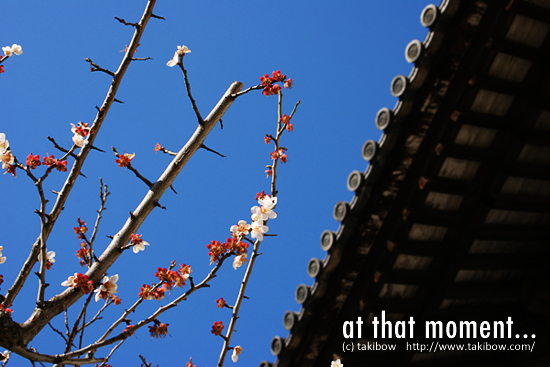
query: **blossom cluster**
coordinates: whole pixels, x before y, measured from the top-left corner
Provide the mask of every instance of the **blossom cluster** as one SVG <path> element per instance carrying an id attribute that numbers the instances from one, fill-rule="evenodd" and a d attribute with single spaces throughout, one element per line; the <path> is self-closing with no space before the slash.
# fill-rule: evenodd
<path id="1" fill-rule="evenodd" d="M 154 286 L 143 284 L 138 295 L 141 298 L 148 300 L 150 300 L 154 299 L 159 301 L 163 299 L 164 297 L 165 292 L 165 288 L 163 287 L 157 287 L 155 290 Z"/>
<path id="2" fill-rule="evenodd" d="M 16 176 L 15 171 L 16 166 L 14 165 L 15 157 L 11 154 L 11 150 L 9 148 L 9 143 L 6 138 L 4 133 L 0 133 L 0 160 L 2 163 L 2 169 L 6 169 L 6 173 L 8 172 Z"/>
<path id="3" fill-rule="evenodd" d="M 79 218 L 77 218 L 77 219 L 79 226 L 77 227 L 73 227 L 73 230 L 76 235 L 77 235 L 78 239 L 85 239 L 85 233 L 86 233 L 88 229 L 85 222 L 83 221 Z"/>
<path id="4" fill-rule="evenodd" d="M 43 164 L 49 167 L 55 167 L 58 171 L 63 172 L 67 172 L 67 160 L 61 160 L 57 159 L 52 155 L 47 155 L 42 158 L 43 162 L 40 161 L 40 155 L 30 153 L 26 159 L 26 164 L 29 169 L 35 169 Z M 0 160 L 2 163 L 2 168 L 7 172 L 11 173 L 16 176 L 15 170 L 16 166 L 14 163 L 16 158 L 11 154 L 11 150 L 9 148 L 9 142 L 5 137 L 5 133 L 0 133 Z"/>
<path id="5" fill-rule="evenodd" d="M 70 124 L 72 125 L 71 132 L 74 134 L 72 139 L 74 144 L 79 147 L 81 147 L 85 146 L 88 142 L 88 138 L 91 131 L 91 128 L 88 123 L 84 123 L 80 121 L 76 124 L 78 125 Z"/>
<path id="6" fill-rule="evenodd" d="M 83 240 L 80 244 L 80 249 L 76 251 L 76 255 L 79 260 L 81 267 L 87 264 L 91 266 L 91 253 L 88 241 L 87 242 L 85 234 L 88 230 L 85 220 L 84 221 L 77 217 L 78 227 L 73 227 L 73 232 L 77 235 L 78 239 Z"/>
<path id="7" fill-rule="evenodd" d="M 67 161 L 63 160 L 63 161 L 56 159 L 53 155 L 43 156 L 43 165 L 50 167 L 55 167 L 58 171 L 63 172 L 67 172 Z M 31 152 L 27 157 L 26 161 L 26 165 L 31 169 L 35 169 L 42 164 L 40 161 L 40 155 L 33 155 Z"/>
<path id="8" fill-rule="evenodd" d="M 274 160 L 280 159 L 282 161 L 280 162 L 286 163 L 287 161 L 286 148 L 281 148 L 271 153 L 270 154 L 271 159 Z"/>
<path id="9" fill-rule="evenodd" d="M 53 155 L 49 155 L 51 156 L 47 156 L 43 157 L 43 164 L 46 166 L 51 167 L 51 166 L 55 167 L 58 171 L 62 172 L 66 172 L 67 170 L 67 161 L 65 160 L 61 161 L 57 159 L 55 159 Z"/>
<path id="10" fill-rule="evenodd" d="M 247 256 L 247 249 L 249 245 L 242 241 L 248 234 L 254 239 L 262 241 L 264 235 L 269 229 L 264 223 L 269 219 L 274 219 L 278 216 L 274 209 L 277 203 L 277 198 L 269 195 L 262 191 L 256 195 L 256 199 L 260 205 L 251 207 L 251 214 L 252 223 L 250 224 L 243 220 L 239 220 L 237 224 L 230 227 L 231 237 L 227 238 L 226 242 L 222 243 L 213 239 L 207 246 L 209 250 L 208 254 L 212 263 L 219 262 L 222 256 L 229 253 L 234 253 L 236 256 L 233 262 L 233 268 L 236 269 L 248 261 Z"/>
<path id="11" fill-rule="evenodd" d="M 281 88 L 278 82 L 283 82 L 283 88 L 291 88 L 293 84 L 292 78 L 287 78 L 287 76 L 282 74 L 280 70 L 272 71 L 272 75 L 270 78 L 269 74 L 264 74 L 266 75 L 260 77 L 261 86 L 263 87 L 263 95 L 269 96 L 278 94 Z"/>
<path id="12" fill-rule="evenodd" d="M 119 276 L 117 274 L 110 277 L 106 276 L 104 278 L 101 285 L 94 291 L 96 293 L 95 298 L 96 302 L 102 299 L 106 300 L 111 299 L 117 305 L 121 303 L 121 299 L 114 295 L 117 291 L 117 283 Z M 89 280 L 87 275 L 79 273 L 74 273 L 74 275 L 69 277 L 68 279 L 61 283 L 62 286 L 73 287 L 77 289 L 81 289 L 85 294 L 89 294 L 94 288 L 92 280 Z"/>
<path id="13" fill-rule="evenodd" d="M 168 328 L 169 324 L 162 323 L 158 323 L 158 320 L 153 326 L 149 326 L 149 331 L 152 337 L 159 338 L 165 338 L 168 333 L 167 326 Z"/>
<path id="14" fill-rule="evenodd" d="M 221 256 L 227 253 L 234 252 L 238 256 L 243 256 L 246 258 L 247 249 L 249 245 L 235 237 L 230 237 L 223 243 L 218 242 L 220 241 L 213 240 L 206 246 L 209 250 L 208 256 L 209 255 L 211 259 L 210 264 L 217 262 L 221 259 Z"/>
<path id="15" fill-rule="evenodd" d="M 186 282 L 189 278 L 192 271 L 190 265 L 182 264 L 178 270 L 176 271 L 169 269 L 158 267 L 155 275 L 161 283 L 161 286 L 149 285 L 143 284 L 138 295 L 141 298 L 149 300 L 155 299 L 156 300 L 160 300 L 164 298 L 166 291 L 170 291 L 175 287 L 179 287 L 181 288 L 185 286 Z"/>
<path id="16" fill-rule="evenodd" d="M 284 130 L 293 131 L 293 124 L 290 122 L 293 114 L 289 115 L 284 114 L 279 117 L 276 138 L 275 138 L 270 134 L 265 134 L 264 141 L 267 145 L 273 140 L 275 141 L 276 149 L 270 153 L 270 157 L 275 163 L 280 160 L 283 164 L 287 162 L 288 157 L 286 153 L 287 148 L 279 146 L 279 141 L 280 135 Z M 281 73 L 279 70 L 273 72 L 271 77 L 267 74 L 261 77 L 260 76 L 261 85 L 263 88 L 263 94 L 268 96 L 270 95 L 279 94 L 281 89 L 277 82 L 282 82 L 284 88 L 291 88 L 293 83 L 292 79 Z M 268 178 L 273 175 L 273 165 L 267 165 L 265 172 Z"/>
<path id="17" fill-rule="evenodd" d="M 83 266 L 90 263 L 91 258 L 90 255 L 90 250 L 87 242 L 86 241 L 82 241 L 80 245 L 81 249 L 77 250 L 76 255 L 79 260 L 80 258 L 80 265 Z"/>
<path id="18" fill-rule="evenodd" d="M 280 118 L 280 122 L 283 126 L 283 128 L 290 132 L 291 131 L 293 131 L 293 124 L 290 123 L 290 121 L 291 117 L 285 114 L 282 114 L 284 115 Z"/>
<path id="19" fill-rule="evenodd" d="M 3 246 L 0 246 L 0 264 L 4 263 L 6 261 L 6 257 L 2 256 Z M 1 280 L 1 277 L 0 279 Z M 0 283 L 1 285 L 1 282 Z"/>
<path id="20" fill-rule="evenodd" d="M 10 46 L 1 47 L 4 53 L 4 56 L 0 56 L 0 63 L 4 61 L 7 58 L 13 55 L 13 54 L 17 55 L 21 55 L 23 53 L 22 48 L 20 45 L 14 44 L 10 47 Z M 4 69 L 3 65 L 0 65 L 0 74 L 4 73 Z"/>
<path id="21" fill-rule="evenodd" d="M 63 286 L 72 287 L 76 289 L 81 289 L 85 295 L 89 293 L 93 290 L 93 280 L 88 280 L 88 276 L 80 273 L 74 273 L 74 275 L 69 277 L 69 278 L 60 284 Z"/>
<path id="22" fill-rule="evenodd" d="M 13 54 L 17 55 L 21 55 L 23 53 L 22 48 L 20 45 L 14 44 L 11 47 L 9 46 L 2 47 L 2 51 L 3 51 L 5 56 L 3 57 L 9 57 L 13 55 Z"/>

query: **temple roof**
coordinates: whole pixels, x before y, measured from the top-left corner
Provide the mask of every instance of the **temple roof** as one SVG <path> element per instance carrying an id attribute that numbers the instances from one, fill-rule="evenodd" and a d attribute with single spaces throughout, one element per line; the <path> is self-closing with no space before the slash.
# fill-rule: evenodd
<path id="1" fill-rule="evenodd" d="M 439 6 L 430 5 L 421 13 L 421 24 L 429 29 L 424 41 L 412 40 L 405 50 L 406 59 L 414 65 L 408 76 L 397 75 L 391 83 L 390 92 L 400 99 L 393 108 L 382 108 L 374 118 L 376 125 L 383 133 L 379 141 L 367 140 L 361 150 L 368 166 L 349 175 L 347 188 L 356 194 L 350 202 L 337 202 L 333 215 L 341 223 L 337 232 L 326 231 L 321 234 L 321 246 L 326 252 L 325 259 L 312 259 L 307 266 L 314 284 L 297 286 L 296 299 L 302 307 L 299 313 L 288 311 L 283 317 L 288 336 L 274 336 L 271 349 L 276 356 L 274 362 L 262 362 L 261 366 L 288 367 L 330 366 L 330 362 L 339 357 L 346 366 L 388 365 L 393 364 L 418 366 L 485 365 L 491 364 L 533 366 L 550 361 L 546 346 L 550 345 L 550 272 L 548 266 L 550 247 L 550 0 L 443 0 Z M 419 326 L 423 320 L 491 322 L 513 318 L 514 339 L 501 339 L 501 343 L 536 342 L 533 353 L 461 351 L 430 353 L 407 350 L 404 339 L 374 339 L 371 327 L 364 327 L 362 338 L 354 337 L 355 342 L 381 342 L 398 344 L 395 352 L 343 352 L 343 323 L 361 318 L 366 326 L 376 317 L 380 319 L 383 310 L 386 320 L 397 321 L 413 318 Z M 423 336 L 423 329 L 418 326 L 416 332 Z M 415 336 L 413 342 L 425 340 Z"/>

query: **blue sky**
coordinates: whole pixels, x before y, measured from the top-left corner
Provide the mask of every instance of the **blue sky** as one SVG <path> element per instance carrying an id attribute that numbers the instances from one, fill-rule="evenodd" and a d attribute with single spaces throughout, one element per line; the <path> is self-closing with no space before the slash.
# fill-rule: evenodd
<path id="1" fill-rule="evenodd" d="M 265 239 L 241 311 L 232 343 L 245 348 L 238 364 L 256 366 L 263 360 L 274 361 L 269 349 L 273 335 L 288 336 L 281 320 L 286 310 L 300 311 L 293 294 L 299 283 L 314 284 L 306 269 L 310 257 L 325 258 L 318 241 L 322 231 L 339 229 L 331 213 L 336 202 L 354 197 L 346 188 L 347 176 L 354 170 L 364 171 L 368 163 L 361 158 L 361 147 L 368 138 L 378 140 L 381 134 L 374 125 L 375 113 L 382 107 L 394 108 L 396 100 L 389 92 L 390 81 L 397 74 L 408 75 L 412 67 L 404 59 L 404 47 L 413 39 L 423 40 L 428 31 L 420 25 L 420 12 L 430 2 L 422 0 L 279 2 L 251 1 L 158 1 L 154 13 L 167 19 L 149 21 L 136 56 L 153 58 L 130 65 L 116 97 L 125 103 L 113 105 L 94 145 L 106 151 L 91 153 L 73 191 L 50 239 L 47 248 L 57 253 L 55 267 L 48 272 L 48 299 L 64 289 L 60 283 L 75 272 L 82 271 L 75 256 L 80 243 L 72 231 L 78 216 L 92 226 L 99 206 L 99 176 L 108 185 L 111 192 L 95 246 L 99 251 L 110 243 L 106 236 L 115 234 L 148 190 L 130 171 L 117 167 L 111 148 L 137 154 L 132 164 L 151 181 L 157 180 L 171 158 L 153 150 L 157 142 L 174 151 L 180 150 L 197 126 L 179 69 L 165 66 L 178 45 L 186 44 L 193 52 L 184 58 L 194 96 L 204 117 L 235 79 L 246 86 L 259 84 L 259 76 L 279 69 L 295 81 L 294 89 L 285 91 L 283 112 L 289 115 L 296 101 L 302 101 L 293 119 L 294 132 L 284 134 L 282 144 L 288 148 L 289 162 L 279 167 L 277 219 L 269 222 L 270 232 L 278 236 Z M 146 1 L 87 2 L 58 1 L 55 6 L 41 1 L 20 2 L 4 0 L 0 45 L 20 44 L 25 52 L 4 62 L 5 72 L 0 77 L 0 132 L 5 133 L 13 152 L 22 162 L 29 153 L 60 155 L 47 139 L 49 135 L 66 148 L 71 145 L 70 123 L 92 122 L 112 80 L 106 74 L 90 72 L 85 57 L 105 68 L 116 70 L 134 30 L 115 21 L 114 16 L 136 23 L 144 10 Z M 119 294 L 124 304 L 113 308 L 87 335 L 89 342 L 136 300 L 140 285 L 153 282 L 157 266 L 167 267 L 172 260 L 192 265 L 194 279 L 201 280 L 210 269 L 206 246 L 212 240 L 225 240 L 231 226 L 241 219 L 249 220 L 256 192 L 270 189 L 264 172 L 272 147 L 264 144 L 263 135 L 275 132 L 277 100 L 257 92 L 240 97 L 223 117 L 223 130 L 216 126 L 205 143 L 228 157 L 222 158 L 201 149 L 191 160 L 174 183 L 178 194 L 167 191 L 161 202 L 168 210 L 155 210 L 138 232 L 152 245 L 140 254 L 124 253 L 108 274 L 120 275 Z M 215 366 L 223 341 L 209 332 L 215 320 L 229 325 L 230 311 L 216 308 L 215 300 L 221 296 L 232 305 L 245 269 L 233 270 L 228 263 L 208 290 L 201 291 L 159 319 L 170 324 L 170 336 L 163 340 L 152 339 L 144 328 L 128 340 L 112 357 L 110 365 L 139 365 L 139 352 L 156 366 L 183 365 L 191 357 L 197 366 Z M 0 176 L 0 188 L 3 195 L 0 245 L 7 260 L 0 268 L 5 281 L 1 293 L 9 288 L 39 233 L 38 196 L 32 182 L 20 171 L 18 177 Z M 14 305 L 13 318 L 20 323 L 28 318 L 36 300 L 37 281 L 31 278 Z M 45 329 L 43 334 L 29 344 L 44 353 L 59 353 L 64 346 L 60 337 Z M 45 183 L 46 189 L 59 190 L 67 174 L 53 172 Z M 132 317 L 135 322 L 157 308 L 159 302 L 151 300 Z M 75 317 L 78 311 L 71 310 L 68 317 Z M 53 203 L 54 197 L 48 190 L 47 196 Z M 62 319 L 53 322 L 61 328 Z M 101 307 L 94 303 L 91 312 Z"/>

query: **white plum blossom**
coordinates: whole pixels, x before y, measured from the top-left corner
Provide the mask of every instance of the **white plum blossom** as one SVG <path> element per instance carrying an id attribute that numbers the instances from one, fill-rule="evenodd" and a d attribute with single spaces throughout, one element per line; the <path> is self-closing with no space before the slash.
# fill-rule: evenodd
<path id="1" fill-rule="evenodd" d="M 6 47 L 2 47 L 2 51 L 3 50 L 5 56 L 8 57 L 12 56 L 13 52 L 10 46 L 4 46 Z"/>
<path id="2" fill-rule="evenodd" d="M 3 246 L 0 246 L 0 264 L 2 264 L 6 261 L 6 257 L 4 257 L 2 256 Z"/>
<path id="3" fill-rule="evenodd" d="M 53 251 L 49 251 L 48 253 L 47 251 L 46 258 L 47 262 L 54 263 L 55 263 L 55 257 L 56 253 Z"/>
<path id="4" fill-rule="evenodd" d="M 9 143 L 7 139 L 6 141 L 5 135 L 4 133 L 0 133 L 0 153 L 1 153 L 5 152 L 8 148 L 9 147 Z"/>
<path id="5" fill-rule="evenodd" d="M 337 361 L 332 361 L 331 363 L 331 367 L 343 367 L 345 366 L 341 363 L 340 359 L 335 360 Z"/>
<path id="6" fill-rule="evenodd" d="M 268 195 L 266 195 L 259 199 L 258 198 L 258 203 L 262 206 L 269 210 L 273 210 L 277 204 L 277 197 L 272 197 Z"/>
<path id="7" fill-rule="evenodd" d="M 69 278 L 61 283 L 62 286 L 73 287 L 77 284 L 76 283 L 75 281 L 77 277 L 78 273 L 74 273 L 74 275 L 73 276 L 69 276 Z"/>
<path id="8" fill-rule="evenodd" d="M 133 247 L 133 251 L 134 253 L 138 253 L 139 251 L 143 251 L 145 250 L 145 246 L 149 246 L 150 244 L 146 241 L 141 240 L 141 242 L 134 245 Z"/>
<path id="9" fill-rule="evenodd" d="M 277 218 L 277 213 L 273 211 L 277 203 L 277 198 L 275 197 L 273 198 L 267 195 L 257 201 L 261 206 L 255 206 L 251 208 L 252 215 L 251 217 L 253 221 L 259 221 L 260 219 L 264 221 L 269 219 L 273 219 Z"/>
<path id="10" fill-rule="evenodd" d="M 269 229 L 268 227 L 262 224 L 262 222 L 256 221 L 254 221 L 251 226 L 251 237 L 261 241 L 263 240 L 263 236 Z"/>
<path id="11" fill-rule="evenodd" d="M 85 146 L 88 142 L 88 140 L 84 137 L 78 134 L 75 134 L 72 139 L 75 145 L 79 147 L 81 147 Z"/>
<path id="12" fill-rule="evenodd" d="M 89 134 L 91 130 L 91 128 L 88 123 L 84 123 L 80 121 L 77 125 L 71 123 L 71 131 L 74 135 L 72 139 L 75 145 L 82 148 L 82 147 L 88 143 L 87 139 Z"/>
<path id="13" fill-rule="evenodd" d="M 11 47 L 11 51 L 15 54 L 17 55 L 21 55 L 23 53 L 22 48 L 20 45 L 14 44 Z"/>
<path id="14" fill-rule="evenodd" d="M 12 56 L 13 54 L 17 55 L 21 55 L 23 53 L 22 48 L 20 45 L 14 44 L 11 47 L 9 46 L 2 47 L 2 49 L 4 53 L 5 56 L 8 57 Z"/>
<path id="15" fill-rule="evenodd" d="M 237 225 L 230 226 L 230 230 L 235 237 L 244 236 L 248 235 L 250 231 L 251 227 L 250 225 L 245 222 L 247 221 L 241 220 L 240 220 Z"/>
<path id="16" fill-rule="evenodd" d="M 116 274 L 108 278 L 107 276 L 104 277 L 102 285 L 94 291 L 96 293 L 95 298 L 95 302 L 99 301 L 99 299 L 103 299 L 107 300 L 108 298 L 112 297 L 114 293 L 117 293 L 117 287 L 116 281 L 117 283 L 119 276 Z"/>
<path id="17" fill-rule="evenodd" d="M 5 135 L 4 133 L 0 133 L 0 162 L 2 162 L 2 169 L 6 169 L 7 168 L 14 163 L 14 157 L 8 149 L 9 147 L 9 143 L 7 139 L 6 140 Z"/>
<path id="18" fill-rule="evenodd" d="M 167 62 L 167 66 L 172 67 L 178 64 L 179 62 L 180 56 L 182 57 L 186 54 L 192 52 L 184 45 L 180 46 L 177 46 L 177 50 L 174 54 L 173 58 Z"/>
<path id="19" fill-rule="evenodd" d="M 243 348 L 241 346 L 237 346 L 233 349 L 232 360 L 232 361 L 236 363 L 238 360 L 239 355 L 242 353 Z"/>
<path id="20" fill-rule="evenodd" d="M 2 162 L 2 169 L 6 169 L 7 168 L 14 163 L 14 157 L 9 149 L 9 143 L 7 139 L 6 140 L 5 135 L 4 133 L 0 133 L 0 162 Z"/>
<path id="21" fill-rule="evenodd" d="M 11 153 L 10 151 L 3 151 L 5 152 L 0 152 L 0 160 L 2 163 L 2 169 L 6 169 L 7 168 L 14 163 L 14 157 Z"/>
<path id="22" fill-rule="evenodd" d="M 234 261 L 233 262 L 233 267 L 236 271 L 237 268 L 242 266 L 244 262 L 248 261 L 247 259 L 247 255 L 246 253 L 235 257 Z"/>
<path id="23" fill-rule="evenodd" d="M 272 210 L 265 209 L 264 207 L 255 206 L 251 208 L 252 215 L 251 217 L 253 221 L 257 221 L 261 220 L 264 221 L 269 219 L 273 219 L 277 218 L 277 213 Z"/>

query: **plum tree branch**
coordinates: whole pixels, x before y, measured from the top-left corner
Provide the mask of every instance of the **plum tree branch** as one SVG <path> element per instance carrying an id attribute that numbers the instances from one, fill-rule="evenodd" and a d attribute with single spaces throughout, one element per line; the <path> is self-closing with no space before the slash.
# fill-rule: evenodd
<path id="1" fill-rule="evenodd" d="M 136 233 L 139 228 L 153 209 L 157 206 L 159 199 L 170 186 L 194 153 L 200 148 L 207 136 L 235 99 L 231 95 L 239 91 L 244 85 L 239 82 L 233 82 L 224 95 L 206 118 L 203 124 L 198 126 L 194 134 L 173 159 L 164 172 L 149 190 L 142 201 L 127 220 L 119 232 L 115 235 L 105 251 L 86 273 L 89 279 L 98 284 L 101 278 L 122 253 L 124 246 L 131 240 L 131 234 Z M 60 294 L 47 301 L 43 308 L 37 308 L 31 317 L 21 325 L 13 323 L 0 338 L 0 346 L 10 345 L 10 350 L 21 355 L 28 355 L 28 359 L 48 362 L 52 359 L 32 353 L 24 347 L 51 319 L 76 302 L 83 294 L 81 290 L 70 287 Z M 103 343 L 111 343 L 123 339 L 116 337 Z M 175 305 L 165 306 L 154 317 Z M 10 339 L 10 335 L 18 336 Z"/>
<path id="2" fill-rule="evenodd" d="M 56 201 L 46 219 L 45 225 L 41 228 L 40 235 L 32 246 L 30 253 L 28 257 L 14 282 L 7 292 L 3 304 L 6 308 L 10 307 L 25 283 L 38 259 L 42 243 L 46 242 L 53 229 L 55 223 L 62 211 L 69 195 L 81 171 L 83 165 L 96 137 L 115 98 L 116 93 L 127 69 L 132 60 L 132 56 L 137 48 L 146 25 L 151 16 L 156 0 L 149 0 L 133 36 L 127 51 L 118 69 L 114 74 L 109 90 L 100 109 L 98 109 L 87 144 L 82 147 L 79 152 L 62 188 L 58 193 Z M 56 362 L 51 358 L 39 359 L 35 358 L 36 354 L 25 347 L 28 343 L 47 323 L 53 316 L 62 312 L 67 304 L 58 301 L 64 297 L 56 296 L 51 300 L 37 306 L 35 310 L 24 325 L 17 324 L 10 319 L 3 322 L 0 328 L 0 344 L 18 354 L 31 360 L 41 360 L 45 362 Z M 71 364 L 79 364 L 95 362 L 90 359 L 82 359 L 75 363 Z M 38 324 L 33 325 L 33 321 L 39 319 L 45 321 Z M 45 312 L 46 317 L 39 317 L 44 314 L 45 308 L 50 312 Z M 82 295 L 80 294 L 74 298 L 73 303 Z M 69 291 L 65 293 L 82 293 Z M 96 281 L 101 277 L 97 276 Z"/>

